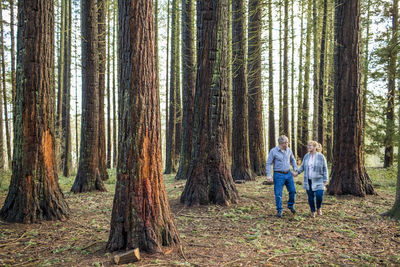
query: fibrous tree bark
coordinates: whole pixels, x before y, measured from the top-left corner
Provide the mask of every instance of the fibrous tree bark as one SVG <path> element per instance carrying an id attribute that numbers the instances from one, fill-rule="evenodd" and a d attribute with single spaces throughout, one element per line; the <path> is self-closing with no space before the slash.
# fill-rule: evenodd
<path id="1" fill-rule="evenodd" d="M 306 43 L 305 66 L 304 73 L 303 96 L 302 108 L 301 135 L 301 139 L 299 139 L 300 143 L 300 151 L 298 151 L 298 155 L 301 159 L 307 152 L 307 144 L 309 137 L 309 129 L 308 125 L 309 125 L 308 121 L 309 117 L 309 97 L 310 83 L 311 53 L 311 27 L 312 19 L 311 14 L 312 4 L 311 0 L 309 0 L 308 2 L 307 15 Z"/>
<path id="2" fill-rule="evenodd" d="M 194 46 L 194 19 L 195 9 L 193 0 L 182 0 L 182 54 L 183 76 L 183 105 L 182 128 L 182 136 L 180 158 L 178 173 L 177 172 L 176 179 L 178 180 L 187 178 L 191 160 L 192 142 L 193 117 L 194 107 L 194 99 L 196 76 Z"/>
<path id="3" fill-rule="evenodd" d="M 201 205 L 212 203 L 223 205 L 236 202 L 238 198 L 238 193 L 233 182 L 231 171 L 228 160 L 227 139 L 227 92 L 228 88 L 227 59 L 228 46 L 227 29 L 228 25 L 227 16 L 227 0 L 198 0 L 197 5 L 197 74 L 196 81 L 193 143 L 192 160 L 188 178 L 183 192 L 181 196 L 181 202 L 188 206 Z"/>
<path id="4" fill-rule="evenodd" d="M 283 97 L 282 101 L 283 101 L 282 113 L 283 119 L 282 118 L 283 128 L 283 132 L 279 134 L 284 134 L 290 138 L 289 123 L 289 102 L 288 97 L 289 93 L 289 89 L 288 78 L 289 80 L 288 71 L 288 46 L 289 20 L 289 0 L 284 0 L 284 27 L 283 50 L 283 88 L 282 86 L 283 93 Z"/>
<path id="5" fill-rule="evenodd" d="M 294 18 L 295 0 L 291 0 L 291 19 L 290 17 L 291 24 L 290 29 L 291 27 L 291 124 L 291 136 L 291 140 L 290 138 L 291 143 L 291 147 L 294 154 L 295 156 L 296 154 L 295 127 L 295 100 L 294 102 L 295 96 L 294 84 L 295 76 L 295 58 L 295 33 L 294 22 Z"/>
<path id="6" fill-rule="evenodd" d="M 117 134 L 118 136 L 117 127 L 117 115 L 116 108 L 117 110 L 116 103 L 116 89 L 117 91 L 116 82 L 116 73 L 115 69 L 116 53 L 116 39 L 117 31 L 116 10 L 117 8 L 116 1 L 113 1 L 113 29 L 112 50 L 112 70 L 113 87 L 112 91 L 113 97 L 113 167 L 115 167 L 117 162 Z"/>
<path id="7" fill-rule="evenodd" d="M 264 145 L 263 109 L 262 81 L 261 64 L 262 41 L 261 37 L 262 29 L 262 0 L 249 0 L 249 5 L 248 46 L 248 117 L 249 139 L 250 167 L 253 172 L 258 175 L 266 175 L 266 167 L 265 169 L 266 159 Z"/>
<path id="8" fill-rule="evenodd" d="M 304 3 L 302 0 L 300 3 L 301 7 L 301 11 L 300 15 L 301 17 L 300 36 L 299 59 L 299 68 L 298 66 L 299 72 L 298 86 L 297 105 L 297 135 L 296 154 L 297 158 L 301 158 L 302 153 L 303 153 L 302 124 L 303 108 L 302 104 L 303 90 L 303 68 L 304 70 L 303 61 L 303 49 L 304 43 L 303 39 L 304 23 Z"/>
<path id="9" fill-rule="evenodd" d="M 124 71 L 119 74 L 120 86 L 119 112 L 120 123 L 118 159 L 117 170 L 117 181 L 112 213 L 110 234 L 107 246 L 108 251 L 133 249 L 138 248 L 142 251 L 151 252 L 162 252 L 162 246 L 178 245 L 180 241 L 179 236 L 172 218 L 163 180 L 161 156 L 161 137 L 159 133 L 161 129 L 159 111 L 159 95 L 157 83 L 157 73 L 155 51 L 155 41 L 153 13 L 153 0 L 120 0 L 118 9 L 120 30 L 119 39 L 119 59 L 120 69 Z"/>
<path id="10" fill-rule="evenodd" d="M 313 43 L 313 100 L 312 105 L 313 103 L 312 124 L 312 139 L 317 141 L 318 137 L 318 116 L 319 118 L 318 110 L 319 112 L 318 103 L 318 96 L 319 92 L 318 85 L 319 87 L 318 73 L 319 75 L 318 69 L 318 65 L 319 57 L 318 53 L 319 45 L 318 43 L 319 39 L 319 35 L 318 22 L 319 20 L 317 12 L 318 10 L 318 5 L 317 0 L 312 0 L 312 21 Z"/>
<path id="11" fill-rule="evenodd" d="M 361 140 L 363 130 L 361 118 L 361 109 L 362 105 L 361 96 L 361 65 L 360 42 L 360 0 L 347 1 L 345 0 L 338 0 L 335 6 L 335 40 L 336 44 L 335 51 L 334 108 L 334 149 L 332 171 L 332 177 L 328 187 L 328 194 L 342 195 L 349 194 L 359 196 L 364 196 L 367 194 L 374 194 L 374 190 L 370 179 L 365 168 Z"/>
<path id="12" fill-rule="evenodd" d="M 72 17 L 72 5 L 71 0 L 65 0 L 64 19 L 65 27 L 63 33 L 64 37 L 63 51 L 64 52 L 62 65 L 63 63 L 62 71 L 63 69 L 62 80 L 63 84 L 61 88 L 62 88 L 62 102 L 61 125 L 61 166 L 65 177 L 69 177 L 72 165 L 71 144 L 71 133 L 70 118 L 70 114 L 71 78 L 71 57 L 72 39 L 71 35 Z"/>
<path id="13" fill-rule="evenodd" d="M 168 133 L 166 144 L 166 161 L 165 174 L 168 174 L 176 172 L 176 140 L 177 128 L 177 101 L 178 79 L 179 75 L 177 75 L 178 67 L 179 63 L 179 59 L 177 51 L 179 48 L 178 24 L 179 22 L 178 12 L 179 4 L 178 0 L 172 0 L 171 23 L 171 49 L 170 72 L 169 101 L 168 131 Z"/>
<path id="14" fill-rule="evenodd" d="M 324 0 L 323 5 L 323 22 L 322 29 L 320 57 L 319 75 L 318 96 L 318 125 L 317 123 L 318 129 L 318 134 L 317 139 L 320 144 L 324 146 L 324 103 L 325 86 L 324 82 L 325 76 L 325 59 L 326 39 L 326 35 L 327 13 L 327 4 L 328 0 Z"/>
<path id="15" fill-rule="evenodd" d="M 105 119 L 104 104 L 105 99 L 106 61 L 106 22 L 107 6 L 106 4 L 107 0 L 97 0 L 98 10 L 98 54 L 99 68 L 98 72 L 99 76 L 99 83 L 98 92 L 99 96 L 98 117 L 99 115 L 98 124 L 98 139 L 99 137 L 98 146 L 98 150 L 99 170 L 101 177 L 101 179 L 106 180 L 108 179 L 107 167 L 106 154 L 106 138 Z"/>
<path id="16" fill-rule="evenodd" d="M 398 27 L 399 22 L 398 19 L 398 1 L 394 1 L 392 8 L 392 34 L 391 39 L 388 45 L 388 86 L 386 116 L 386 132 L 385 141 L 384 164 L 384 168 L 387 168 L 393 165 L 394 157 L 394 144 L 393 140 L 395 133 L 395 94 L 396 88 L 397 66 L 397 60 L 399 48 Z"/>
<path id="17" fill-rule="evenodd" d="M 275 115 L 274 108 L 275 110 L 274 99 L 274 85 L 273 78 L 274 74 L 273 63 L 273 33 L 272 4 L 272 0 L 268 0 L 268 19 L 269 23 L 268 32 L 269 32 L 268 37 L 268 53 L 269 57 L 268 62 L 268 70 L 269 68 L 268 77 L 268 105 L 268 133 L 269 139 L 268 137 L 269 151 L 276 146 L 275 129 Z"/>
<path id="18" fill-rule="evenodd" d="M 15 124 L 14 131 L 15 137 L 13 159 L 13 170 L 8 194 L 0 213 L 2 219 L 12 222 L 32 223 L 44 220 L 52 220 L 65 219 L 69 213 L 69 209 L 58 183 L 58 179 L 55 155 L 54 118 L 53 98 L 54 94 L 54 0 L 33 0 L 29 1 L 19 0 L 18 4 L 17 69 L 17 82 L 14 120 Z"/>
<path id="19" fill-rule="evenodd" d="M 233 119 L 235 122 L 232 126 L 233 133 L 232 140 L 232 175 L 234 180 L 254 180 L 255 177 L 250 168 L 249 147 L 248 122 L 248 88 L 246 70 L 246 61 L 245 56 L 246 52 L 245 23 L 245 0 L 232 0 L 232 47 L 233 97 Z"/>
<path id="20" fill-rule="evenodd" d="M 81 10 L 82 60 L 82 113 L 81 126 L 80 155 L 77 175 L 73 185 L 71 191 L 75 193 L 95 190 L 106 191 L 103 181 L 102 173 L 100 169 L 99 150 L 99 86 L 99 65 L 98 42 L 98 15 L 97 11 L 98 5 L 97 0 L 81 0 Z"/>
<path id="21" fill-rule="evenodd" d="M 107 142 L 106 165 L 108 169 L 110 169 L 112 164 L 112 129 L 113 127 L 111 123 L 111 73 L 112 73 L 110 68 L 111 66 L 111 53 L 110 51 L 112 47 L 110 41 L 110 37 L 111 33 L 110 28 L 111 17 L 110 0 L 107 0 L 107 20 L 106 24 L 107 30 L 106 29 L 107 35 L 107 62 L 106 60 L 107 65 L 106 70 L 107 68 L 107 83 L 106 87 L 107 101 Z"/>
<path id="22" fill-rule="evenodd" d="M 2 69 L 2 73 L 3 93 L 3 98 L 5 117 L 5 122 L 6 139 L 7 155 L 7 159 L 8 167 L 11 167 L 11 141 L 9 125 L 9 119 L 8 106 L 7 95 L 6 78 L 5 57 L 5 48 L 4 37 L 3 16 L 3 7 L 1 1 L 0 3 L 0 25 L 1 31 L 0 29 L 1 56 L 2 61 L 1 65 Z"/>

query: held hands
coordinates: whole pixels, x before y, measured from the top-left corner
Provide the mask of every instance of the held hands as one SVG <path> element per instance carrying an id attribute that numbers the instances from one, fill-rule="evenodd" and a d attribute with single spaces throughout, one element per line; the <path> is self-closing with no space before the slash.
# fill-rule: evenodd
<path id="1" fill-rule="evenodd" d="M 294 173 L 293 171 L 293 176 L 296 177 L 299 175 L 297 171 L 295 171 Z"/>
<path id="2" fill-rule="evenodd" d="M 272 177 L 270 176 L 268 177 L 267 178 L 267 182 L 272 182 Z"/>

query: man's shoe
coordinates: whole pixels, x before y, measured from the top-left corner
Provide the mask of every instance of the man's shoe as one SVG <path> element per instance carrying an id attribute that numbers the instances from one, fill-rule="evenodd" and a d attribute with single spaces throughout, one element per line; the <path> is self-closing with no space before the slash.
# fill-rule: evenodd
<path id="1" fill-rule="evenodd" d="M 322 215 L 322 210 L 320 209 L 318 209 L 317 212 L 318 215 Z"/>
<path id="2" fill-rule="evenodd" d="M 292 213 L 295 214 L 296 212 L 296 210 L 292 207 L 293 208 L 289 208 Z"/>
<path id="3" fill-rule="evenodd" d="M 276 215 L 276 217 L 281 218 L 282 216 L 282 211 L 278 211 Z"/>

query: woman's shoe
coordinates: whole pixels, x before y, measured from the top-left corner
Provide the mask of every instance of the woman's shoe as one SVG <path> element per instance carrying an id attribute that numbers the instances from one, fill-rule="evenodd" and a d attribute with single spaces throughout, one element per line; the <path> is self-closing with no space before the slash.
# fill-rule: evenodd
<path id="1" fill-rule="evenodd" d="M 322 215 L 323 214 L 321 209 L 318 209 L 317 212 L 318 215 Z"/>
<path id="2" fill-rule="evenodd" d="M 315 214 L 317 214 L 315 212 L 311 212 L 311 215 L 309 215 L 313 218 L 315 218 Z"/>

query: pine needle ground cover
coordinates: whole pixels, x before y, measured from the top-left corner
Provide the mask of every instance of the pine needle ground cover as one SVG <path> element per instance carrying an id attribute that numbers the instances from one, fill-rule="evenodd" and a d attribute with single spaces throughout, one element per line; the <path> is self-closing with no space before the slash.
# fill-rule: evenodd
<path id="1" fill-rule="evenodd" d="M 282 219 L 275 218 L 273 186 L 263 185 L 264 177 L 258 177 L 257 180 L 236 185 L 240 195 L 239 203 L 228 207 L 208 206 L 186 208 L 178 201 L 186 181 L 175 181 L 173 174 L 165 177 L 168 195 L 175 221 L 183 242 L 182 250 L 165 250 L 163 254 L 147 255 L 142 252 L 142 261 L 129 266 L 289 266 L 300 265 L 304 266 L 321 265 L 327 266 L 348 265 L 366 266 L 383 265 L 400 265 L 400 223 L 383 218 L 379 215 L 391 207 L 394 201 L 396 177 L 395 167 L 389 169 L 369 168 L 368 171 L 379 194 L 365 198 L 325 196 L 323 209 L 324 215 L 310 218 L 306 192 L 297 184 L 296 206 L 297 212 L 295 216 L 286 211 Z M 109 234 L 110 219 L 115 185 L 115 173 L 110 173 L 110 179 L 106 182 L 107 192 L 75 194 L 68 193 L 74 178 L 60 177 L 60 183 L 71 210 L 71 218 L 63 222 L 46 222 L 31 225 L 0 223 L 0 266 L 111 266 L 111 255 L 104 250 Z M 9 181 L 9 174 L 5 173 L 1 175 L 0 203 L 4 203 Z M 284 191 L 284 204 L 288 193 Z M 302 180 L 302 175 L 295 179 Z"/>

